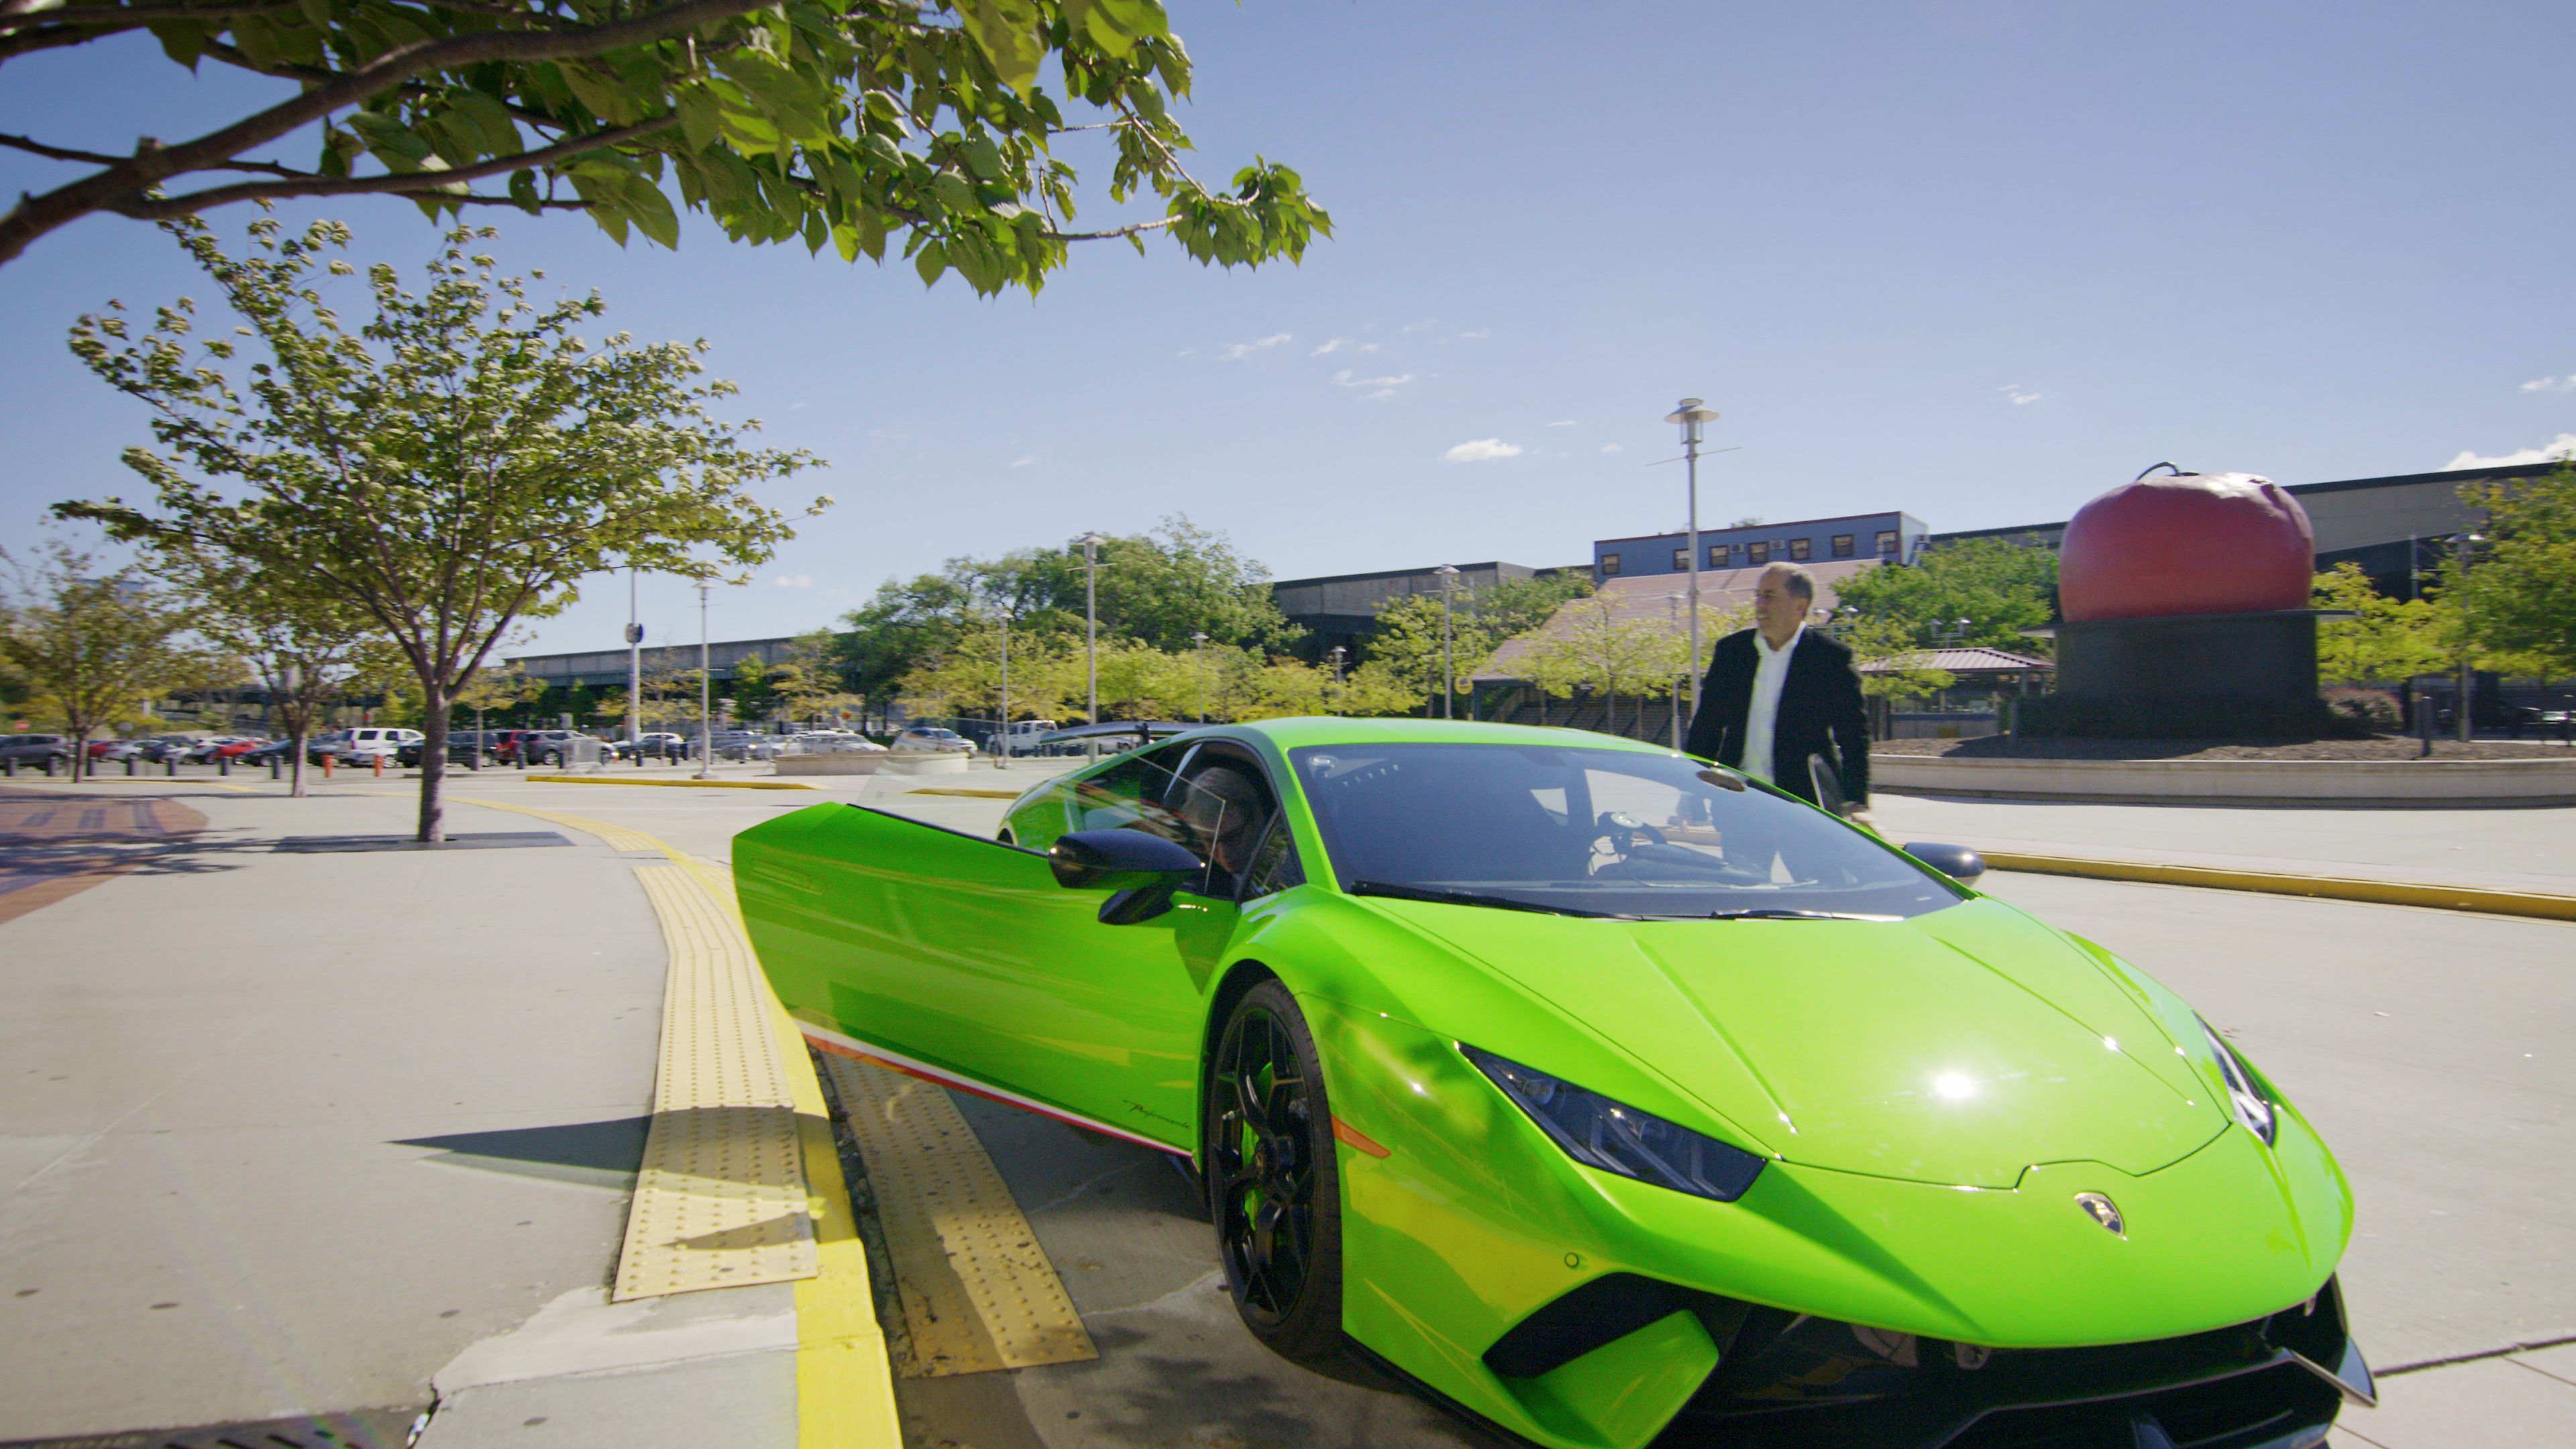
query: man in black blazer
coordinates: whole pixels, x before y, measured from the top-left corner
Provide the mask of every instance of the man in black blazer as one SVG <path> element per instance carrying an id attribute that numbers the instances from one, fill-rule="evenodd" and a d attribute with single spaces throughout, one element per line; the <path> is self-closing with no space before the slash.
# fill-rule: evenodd
<path id="1" fill-rule="evenodd" d="M 1745 771 L 1814 804 L 1817 799 L 1810 760 L 1821 757 L 1838 781 L 1846 812 L 1857 814 L 1868 802 L 1870 740 L 1863 698 L 1848 646 L 1804 626 L 1813 605 L 1814 583 L 1806 569 L 1775 563 L 1759 577 L 1754 604 L 1756 626 L 1720 639 L 1714 650 L 1685 748 L 1687 753 Z"/>

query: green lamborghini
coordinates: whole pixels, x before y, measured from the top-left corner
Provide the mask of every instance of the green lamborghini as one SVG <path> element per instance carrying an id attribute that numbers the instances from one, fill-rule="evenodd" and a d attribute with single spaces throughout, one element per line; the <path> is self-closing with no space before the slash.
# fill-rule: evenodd
<path id="1" fill-rule="evenodd" d="M 2340 1405 L 2374 1394 L 2333 1278 L 2353 1220 L 2350 1189 L 2318 1135 L 2275 1087 L 2179 998 L 2109 952 L 1974 891 L 1974 853 L 1929 845 L 1902 850 L 1767 786 L 1666 749 L 1570 730 L 1404 720 L 1299 719 L 1206 728 L 1080 769 L 1019 796 L 994 840 L 847 804 L 819 804 L 744 832 L 733 855 L 743 914 L 767 976 L 812 1043 L 1183 1157 L 1205 1189 L 1228 1284 L 1250 1332 L 1292 1358 L 1356 1350 L 1442 1401 L 1527 1442 L 1594 1449 L 1661 1444 L 2300 1449 L 2321 1442 Z"/>

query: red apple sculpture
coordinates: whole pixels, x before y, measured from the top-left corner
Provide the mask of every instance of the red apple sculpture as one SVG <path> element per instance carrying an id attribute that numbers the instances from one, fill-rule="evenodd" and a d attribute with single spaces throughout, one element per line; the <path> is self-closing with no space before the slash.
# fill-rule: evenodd
<path id="1" fill-rule="evenodd" d="M 2297 499 L 2267 479 L 2243 473 L 2176 475 L 2140 478 L 2099 495 L 2078 510 L 2067 526 L 2061 543 L 2059 588 L 2063 618 L 2070 622 L 2298 610 L 2309 607 L 2314 569 L 2314 528 Z"/>

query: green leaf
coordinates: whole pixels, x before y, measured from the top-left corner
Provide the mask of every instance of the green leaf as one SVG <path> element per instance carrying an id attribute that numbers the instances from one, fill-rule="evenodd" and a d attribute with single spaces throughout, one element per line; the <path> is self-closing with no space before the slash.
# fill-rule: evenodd
<path id="1" fill-rule="evenodd" d="M 482 154 L 496 156 L 518 154 L 524 146 L 515 120 L 500 100 L 480 91 L 460 90 L 449 94 L 449 108 L 459 122 L 470 127 L 482 144 Z"/>
<path id="2" fill-rule="evenodd" d="M 975 209 L 975 199 L 972 191 L 963 178 L 953 171 L 943 170 L 932 178 L 931 189 L 942 205 L 952 212 L 964 213 Z"/>
<path id="3" fill-rule="evenodd" d="M 984 54 L 998 77 L 1017 91 L 1026 92 L 1035 86 L 1040 62 L 1046 54 L 1046 45 L 1040 34 L 1038 8 L 1029 0 L 959 0 L 958 10 L 967 35 Z"/>
<path id="4" fill-rule="evenodd" d="M 179 21 L 159 23 L 148 27 L 170 59 L 193 70 L 215 32 L 211 27 L 202 22 Z"/>
<path id="5" fill-rule="evenodd" d="M 1066 0 L 1065 13 L 1071 24 L 1095 46 L 1113 58 L 1125 59 L 1139 40 L 1168 36 L 1168 20 L 1161 6 L 1151 0 Z"/>
<path id="6" fill-rule="evenodd" d="M 715 147 L 722 141 L 724 129 L 722 107 L 711 89 L 703 85 L 691 84 L 680 88 L 675 95 L 676 108 L 685 138 L 692 150 L 704 152 Z"/>
<path id="7" fill-rule="evenodd" d="M 926 285 L 934 284 L 947 267 L 947 251 L 942 243 L 934 239 L 925 244 L 915 258 L 915 269 Z"/>
<path id="8" fill-rule="evenodd" d="M 531 214 L 539 214 L 541 198 L 533 171 L 525 168 L 510 173 L 507 184 L 508 192 L 513 201 Z"/>

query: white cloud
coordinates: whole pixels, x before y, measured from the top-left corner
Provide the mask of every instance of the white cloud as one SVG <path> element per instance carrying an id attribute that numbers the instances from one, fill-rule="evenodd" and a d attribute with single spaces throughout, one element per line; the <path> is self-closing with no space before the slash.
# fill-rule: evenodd
<path id="1" fill-rule="evenodd" d="M 773 583 L 778 587 L 788 589 L 803 589 L 812 587 L 814 581 L 810 575 L 800 574 L 782 574 L 773 577 Z"/>
<path id="2" fill-rule="evenodd" d="M 2576 391 L 2576 374 L 2563 377 L 2544 377 L 2531 380 L 2520 385 L 2520 390 L 2526 392 L 2565 392 Z"/>
<path id="3" fill-rule="evenodd" d="M 1379 344 L 1373 342 L 1360 345 L 1355 349 L 1356 353 L 1365 355 L 1378 352 L 1380 348 Z"/>
<path id="4" fill-rule="evenodd" d="M 1576 425 L 1576 421 L 1571 419 L 1548 422 L 1545 426 L 1552 428 L 1572 427 Z"/>
<path id="5" fill-rule="evenodd" d="M 1368 377 L 1361 376 L 1349 369 L 1343 369 L 1336 372 L 1331 379 L 1336 385 L 1347 388 L 1366 388 L 1388 390 L 1405 385 L 1414 380 L 1414 374 L 1391 375 Z"/>
<path id="6" fill-rule="evenodd" d="M 1600 451 L 1605 454 L 1616 454 L 1622 450 L 1621 445 L 1615 443 L 1611 443 L 1603 446 Z"/>
<path id="7" fill-rule="evenodd" d="M 1361 401 L 1372 401 L 1389 399 L 1396 395 L 1393 387 L 1382 387 L 1375 391 L 1362 395 Z"/>
<path id="8" fill-rule="evenodd" d="M 1038 461 L 1038 455 L 1032 453 L 1013 460 L 1008 466 L 1015 469 L 1031 466 Z"/>
<path id="9" fill-rule="evenodd" d="M 1470 331 L 1462 331 L 1455 334 L 1458 338 L 1465 340 L 1480 340 L 1488 338 L 1492 335 L 1492 330 L 1487 328 Z"/>
<path id="10" fill-rule="evenodd" d="M 2018 383 L 2003 385 L 1997 389 L 2011 404 L 2019 406 L 2042 400 L 2046 395 L 2036 391 L 2026 390 Z"/>
<path id="11" fill-rule="evenodd" d="M 810 400 L 800 400 L 791 404 L 788 410 L 791 412 L 804 410 L 812 406 Z"/>
<path id="12" fill-rule="evenodd" d="M 1311 351 L 1309 357 L 1330 355 L 1352 345 L 1345 339 L 1337 337 L 1328 340 Z"/>
<path id="13" fill-rule="evenodd" d="M 1505 443 L 1496 437 L 1479 440 L 1473 440 L 1453 446 L 1442 455 L 1442 462 L 1452 464 L 1499 460 L 1519 456 L 1524 450 L 1520 445 Z"/>
<path id="14" fill-rule="evenodd" d="M 2465 449 L 2442 467 L 2444 471 L 2488 467 L 2507 467 L 2550 462 L 2576 457 L 2576 433 L 2561 433 L 2549 443 L 2496 456 L 2482 456 Z"/>
<path id="15" fill-rule="evenodd" d="M 1398 329 L 1400 334 L 1407 334 L 1426 329 L 1436 325 L 1436 319 L 1425 319 L 1407 324 Z"/>
<path id="16" fill-rule="evenodd" d="M 1177 351 L 1175 355 L 1178 358 L 1188 358 L 1195 354 L 1195 348 L 1184 348 Z"/>
<path id="17" fill-rule="evenodd" d="M 1280 332 L 1246 343 L 1228 343 L 1219 350 L 1220 360 L 1239 360 L 1256 352 L 1270 349 L 1292 341 L 1292 334 Z"/>

